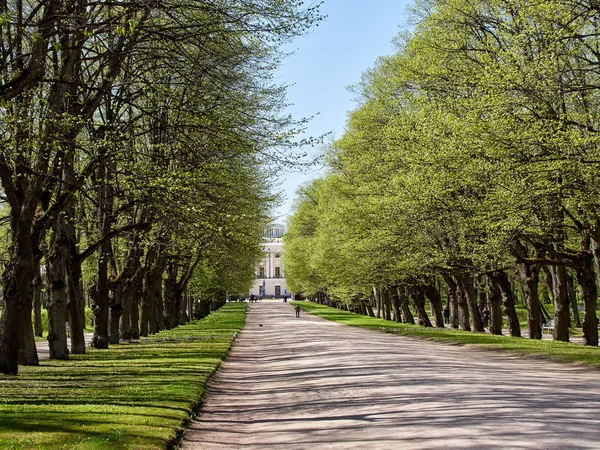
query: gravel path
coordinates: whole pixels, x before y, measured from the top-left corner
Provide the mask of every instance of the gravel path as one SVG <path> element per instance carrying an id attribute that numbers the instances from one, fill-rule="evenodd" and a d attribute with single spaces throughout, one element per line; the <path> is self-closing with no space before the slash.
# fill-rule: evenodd
<path id="1" fill-rule="evenodd" d="M 304 313 L 296 320 L 292 305 L 283 303 L 264 302 L 251 304 L 246 326 L 211 388 L 200 416 L 185 434 L 183 450 L 244 448 L 251 449 L 471 449 L 600 449 L 600 371 L 585 369 L 458 346 L 440 344 L 343 326 Z"/>

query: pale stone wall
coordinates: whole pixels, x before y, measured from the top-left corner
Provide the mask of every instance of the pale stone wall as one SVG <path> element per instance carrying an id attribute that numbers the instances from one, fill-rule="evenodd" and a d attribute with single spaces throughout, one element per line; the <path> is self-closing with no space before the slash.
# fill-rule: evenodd
<path id="1" fill-rule="evenodd" d="M 275 225 L 268 228 L 265 234 L 267 236 L 264 241 L 263 247 L 264 251 L 264 255 L 257 265 L 255 272 L 256 278 L 250 293 L 256 296 L 263 295 L 266 297 L 282 297 L 290 294 L 287 290 L 285 275 L 283 248 L 283 241 L 282 236 L 285 229 L 282 225 Z"/>

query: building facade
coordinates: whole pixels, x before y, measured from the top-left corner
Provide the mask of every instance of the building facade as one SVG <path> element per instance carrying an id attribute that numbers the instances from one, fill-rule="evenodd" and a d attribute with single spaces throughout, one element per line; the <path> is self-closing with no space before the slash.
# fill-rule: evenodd
<path id="1" fill-rule="evenodd" d="M 285 229 L 284 225 L 275 224 L 270 226 L 265 230 L 263 244 L 263 255 L 256 267 L 255 274 L 255 280 L 250 293 L 256 296 L 261 296 L 264 298 L 279 298 L 288 295 L 285 277 L 283 250 L 283 236 Z"/>

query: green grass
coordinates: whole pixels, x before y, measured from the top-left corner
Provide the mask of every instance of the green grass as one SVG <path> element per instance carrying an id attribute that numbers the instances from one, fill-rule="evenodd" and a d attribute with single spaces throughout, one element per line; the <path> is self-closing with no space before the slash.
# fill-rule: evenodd
<path id="1" fill-rule="evenodd" d="M 494 335 L 483 333 L 477 333 L 446 329 L 428 328 L 417 325 L 404 324 L 352 313 L 309 302 L 293 302 L 293 304 L 299 304 L 303 310 L 328 320 L 347 325 L 390 333 L 448 343 L 477 346 L 483 348 L 510 352 L 528 356 L 540 357 L 556 361 L 574 363 L 600 368 L 600 347 L 590 347 L 576 344 L 554 341 L 545 341 Z"/>
<path id="2" fill-rule="evenodd" d="M 69 361 L 42 360 L 39 367 L 20 367 L 18 377 L 0 376 L 0 449 L 71 449 L 76 450 L 163 449 L 173 444 L 185 423 L 197 408 L 203 396 L 207 381 L 219 366 L 231 347 L 234 333 L 239 332 L 245 320 L 245 303 L 230 303 L 201 321 L 194 322 L 153 336 L 148 342 L 116 345 L 107 350 L 88 349 L 87 355 L 72 355 Z"/>

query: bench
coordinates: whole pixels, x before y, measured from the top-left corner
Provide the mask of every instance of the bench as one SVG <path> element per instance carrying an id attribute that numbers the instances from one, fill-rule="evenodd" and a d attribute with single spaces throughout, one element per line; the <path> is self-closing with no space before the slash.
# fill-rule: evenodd
<path id="1" fill-rule="evenodd" d="M 554 329 L 554 320 L 550 320 L 549 322 L 542 325 L 542 332 L 543 334 L 546 329 L 549 333 L 552 333 Z"/>

